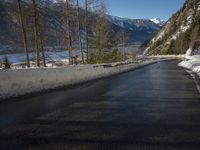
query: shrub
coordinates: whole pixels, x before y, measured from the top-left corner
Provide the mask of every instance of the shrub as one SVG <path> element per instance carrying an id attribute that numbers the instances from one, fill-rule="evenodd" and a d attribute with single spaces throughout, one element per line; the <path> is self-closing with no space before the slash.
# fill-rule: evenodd
<path id="1" fill-rule="evenodd" d="M 11 67 L 11 65 L 8 60 L 7 56 L 5 56 L 3 60 L 2 67 L 4 69 L 10 69 Z"/>

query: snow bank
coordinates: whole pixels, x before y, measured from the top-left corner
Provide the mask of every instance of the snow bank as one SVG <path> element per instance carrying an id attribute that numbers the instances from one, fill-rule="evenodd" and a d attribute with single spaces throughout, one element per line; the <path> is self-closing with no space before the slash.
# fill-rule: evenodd
<path id="1" fill-rule="evenodd" d="M 7 98 L 13 96 L 23 95 L 25 94 L 42 91 L 59 87 L 77 84 L 91 80 L 100 78 L 127 71 L 149 64 L 155 63 L 157 61 L 147 61 L 139 64 L 133 64 L 123 65 L 119 66 L 119 64 L 101 65 L 92 65 L 74 66 L 70 66 L 63 68 L 36 68 L 28 69 L 6 70 L 0 70 L 0 80 L 1 78 L 0 87 L 0 99 Z"/>
<path id="2" fill-rule="evenodd" d="M 194 72 L 195 72 L 200 75 L 200 55 L 196 55 L 190 56 L 188 55 L 186 56 L 187 60 L 185 60 L 179 63 L 178 65 L 181 67 L 182 67 L 192 70 Z"/>
<path id="3" fill-rule="evenodd" d="M 192 50 L 193 49 L 189 48 L 186 53 L 185 57 L 186 59 L 190 59 L 190 58 L 192 54 Z"/>
<path id="4" fill-rule="evenodd" d="M 148 56 L 148 58 L 184 58 L 186 56 L 184 55 L 157 55 L 153 56 Z"/>

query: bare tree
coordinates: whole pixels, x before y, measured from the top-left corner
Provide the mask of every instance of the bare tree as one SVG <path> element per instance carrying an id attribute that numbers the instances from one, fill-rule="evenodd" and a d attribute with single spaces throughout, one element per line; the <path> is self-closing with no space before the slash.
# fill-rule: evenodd
<path id="1" fill-rule="evenodd" d="M 85 26 L 86 40 L 86 48 L 87 58 L 87 62 L 89 59 L 89 38 L 88 25 L 88 16 L 89 18 L 88 13 L 88 0 L 85 0 Z"/>
<path id="2" fill-rule="evenodd" d="M 97 34 L 101 32 L 101 28 L 98 27 L 102 26 L 98 24 L 103 17 L 101 16 L 104 11 L 104 7 L 101 6 L 106 6 L 101 4 L 105 4 L 104 2 L 106 1 L 102 0 L 84 0 L 85 8 L 85 14 L 84 25 L 86 41 L 86 48 L 87 58 L 87 62 L 92 59 L 90 55 L 90 54 L 94 53 L 93 52 L 89 50 L 89 46 L 93 44 L 94 40 L 89 38 L 90 36 L 89 32 L 95 32 L 95 35 L 92 34 L 91 35 L 95 36 L 96 39 L 95 40 L 96 46 L 101 44 L 101 34 Z M 99 39 L 97 44 L 97 38 Z M 92 17 L 96 16 L 95 17 L 95 18 Z M 100 50 L 99 52 L 101 53 Z"/>
<path id="3" fill-rule="evenodd" d="M 72 45 L 72 32 L 71 34 L 72 30 L 71 24 L 72 22 L 70 21 L 72 21 L 70 9 L 70 1 L 68 0 L 66 0 L 65 5 L 66 20 L 67 28 L 67 33 L 68 47 L 69 60 L 69 64 L 70 64 L 74 63 L 72 61 L 72 48 L 73 50 Z"/>
<path id="4" fill-rule="evenodd" d="M 122 47 L 123 57 L 124 62 L 126 58 L 126 50 L 125 46 L 128 42 L 128 37 L 125 33 L 125 31 L 122 31 L 118 32 L 116 36 L 117 44 L 121 46 Z"/>
<path id="5" fill-rule="evenodd" d="M 84 56 L 82 44 L 81 31 L 81 27 L 80 14 L 79 1 L 80 0 L 77 0 L 77 25 L 78 31 L 79 45 L 81 53 L 82 63 L 84 64 L 85 63 L 84 60 Z"/>
<path id="6" fill-rule="evenodd" d="M 108 45 L 110 38 L 111 32 L 111 28 L 110 24 L 106 18 L 107 11 L 106 6 L 104 1 L 100 1 L 100 3 L 98 7 L 100 7 L 96 10 L 96 14 L 98 15 L 95 26 L 95 37 L 96 47 L 98 50 L 99 56 L 103 55 L 102 54 L 102 51 L 103 49 L 108 47 Z"/>
<path id="7" fill-rule="evenodd" d="M 27 36 L 25 27 L 23 17 L 21 5 L 21 0 L 17 0 L 18 10 L 19 18 L 21 26 L 21 29 L 23 37 L 24 50 L 25 54 L 25 58 L 27 67 L 30 67 L 29 53 L 28 46 Z"/>
<path id="8" fill-rule="evenodd" d="M 36 63 L 37 67 L 40 67 L 40 53 L 42 54 L 43 66 L 46 67 L 45 55 L 43 45 L 43 41 L 41 35 L 40 19 L 39 16 L 38 8 L 35 0 L 32 0 L 33 7 L 34 17 L 34 30 L 35 34 L 36 50 Z"/>

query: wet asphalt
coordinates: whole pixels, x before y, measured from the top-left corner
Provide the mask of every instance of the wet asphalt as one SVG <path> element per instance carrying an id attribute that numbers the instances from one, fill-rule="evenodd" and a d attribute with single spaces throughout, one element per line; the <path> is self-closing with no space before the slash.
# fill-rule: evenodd
<path id="1" fill-rule="evenodd" d="M 178 61 L 166 61 L 157 63 L 134 71 L 118 75 L 81 85 L 40 94 L 16 98 L 0 102 L 0 150 L 9 150 L 22 149 L 35 150 L 39 149 L 44 150 L 48 149 L 81 150 L 180 150 L 200 150 L 200 95 L 194 83 L 200 81 L 197 75 L 195 82 L 191 75 L 185 70 L 177 66 Z"/>

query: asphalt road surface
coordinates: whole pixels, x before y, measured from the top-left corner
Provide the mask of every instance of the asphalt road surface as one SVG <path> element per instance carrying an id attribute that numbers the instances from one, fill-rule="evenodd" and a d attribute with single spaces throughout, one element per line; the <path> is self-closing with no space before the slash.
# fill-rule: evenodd
<path id="1" fill-rule="evenodd" d="M 28 96 L 0 102 L 0 150 L 14 149 L 25 149 L 32 150 L 39 149 L 44 150 L 48 149 L 83 150 L 180 150 L 200 149 L 200 95 L 196 85 L 199 81 L 198 77 L 194 80 L 192 76 L 185 70 L 177 66 L 178 61 L 161 62 L 130 72 L 111 77 L 68 89 L 62 89 L 33 96 Z"/>

